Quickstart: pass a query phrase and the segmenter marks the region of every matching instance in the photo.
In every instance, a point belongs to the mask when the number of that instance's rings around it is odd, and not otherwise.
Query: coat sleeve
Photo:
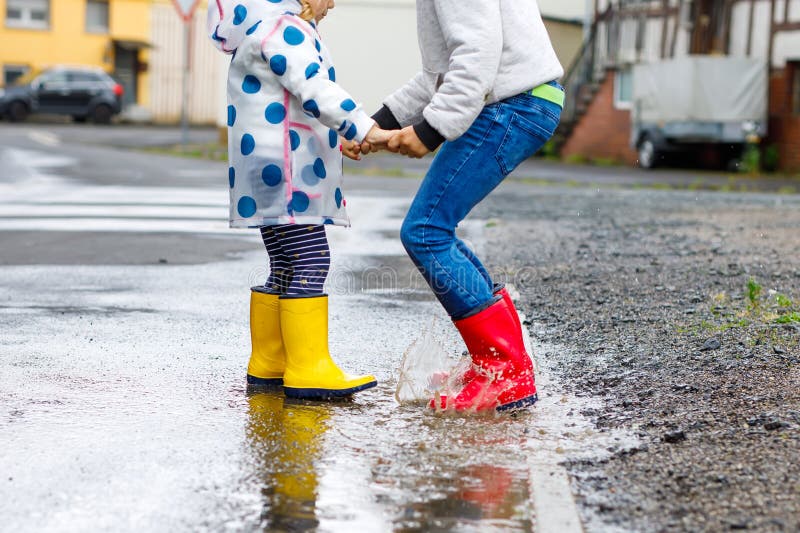
[[[470,127],[485,105],[486,97],[491,91],[498,72],[503,45],[500,0],[483,0],[479,2],[469,2],[469,9],[464,9],[463,0],[433,0],[437,17],[450,53],[449,66],[442,83],[423,112],[424,120],[449,141],[458,138]]]
[[[406,126],[417,122],[422,119],[422,111],[430,102],[435,92],[436,74],[422,70],[418,73],[402,87],[387,97],[384,103],[394,116],[401,126]]]
[[[344,89],[330,79],[328,73],[323,71],[321,67],[320,44],[313,32],[299,22],[295,22],[291,16],[283,16],[277,26],[261,43],[261,56],[267,67],[276,75],[285,89],[300,100],[304,111],[308,116],[316,118],[326,126],[337,131],[346,139],[361,142],[375,123]]]

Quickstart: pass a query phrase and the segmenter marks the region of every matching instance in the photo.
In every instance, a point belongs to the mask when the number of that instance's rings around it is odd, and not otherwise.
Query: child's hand
[[[350,140],[342,139],[341,144],[342,150],[342,154],[350,159],[358,161],[361,160],[361,145],[354,141]]]

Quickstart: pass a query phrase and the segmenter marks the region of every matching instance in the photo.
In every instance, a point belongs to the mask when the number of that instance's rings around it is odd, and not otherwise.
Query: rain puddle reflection
[[[285,399],[280,391],[247,390],[246,454],[263,498],[259,527],[267,530],[382,531],[480,530],[531,531],[533,522],[525,446],[530,414],[472,417],[433,414],[417,405],[396,405],[387,384],[376,394],[344,403],[320,403]]]

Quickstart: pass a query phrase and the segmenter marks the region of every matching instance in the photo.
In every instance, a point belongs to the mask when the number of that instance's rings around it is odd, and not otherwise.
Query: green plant
[[[580,154],[571,154],[565,158],[565,162],[572,164],[585,164],[588,162],[588,158],[584,155]]]
[[[755,173],[760,170],[761,162],[761,153],[758,145],[754,144],[748,144],[743,151],[741,161],[740,170],[747,173]]]
[[[776,303],[781,307],[787,308],[788,307],[792,307],[793,303],[792,302],[789,298],[782,294],[777,294],[775,298],[776,299]]]
[[[768,172],[774,172],[778,170],[780,161],[780,155],[777,146],[773,145],[769,145],[764,148],[762,155],[761,162],[762,169]]]
[[[615,166],[620,164],[616,158],[612,157],[595,157],[591,159],[591,164],[602,167],[608,167]]]
[[[754,278],[751,277],[747,282],[746,295],[749,302],[749,307],[754,308],[758,307],[758,300],[760,296],[763,289],[762,286],[757,283]]]
[[[794,312],[784,315],[783,315],[774,320],[774,322],[781,324],[796,323],[800,323],[800,313]]]

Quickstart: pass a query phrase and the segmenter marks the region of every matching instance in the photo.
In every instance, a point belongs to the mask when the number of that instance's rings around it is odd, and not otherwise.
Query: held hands
[[[361,157],[362,146],[355,141],[351,140],[341,139],[341,150],[343,155],[353,160],[360,161]]]
[[[430,152],[421,141],[411,126],[398,130],[384,130],[375,125],[370,130],[360,144],[354,141],[342,140],[342,153],[347,157],[354,160],[360,160],[362,154],[386,150],[416,158],[420,158]]]
[[[398,153],[415,158],[421,158],[430,152],[425,145],[420,140],[412,126],[408,126],[394,133],[387,145],[387,149],[394,153]]]
[[[375,125],[369,130],[362,143],[342,139],[342,152],[344,156],[354,160],[361,160],[361,154],[367,154],[371,152],[376,152],[382,149],[386,149],[389,141],[395,132],[384,130]]]

